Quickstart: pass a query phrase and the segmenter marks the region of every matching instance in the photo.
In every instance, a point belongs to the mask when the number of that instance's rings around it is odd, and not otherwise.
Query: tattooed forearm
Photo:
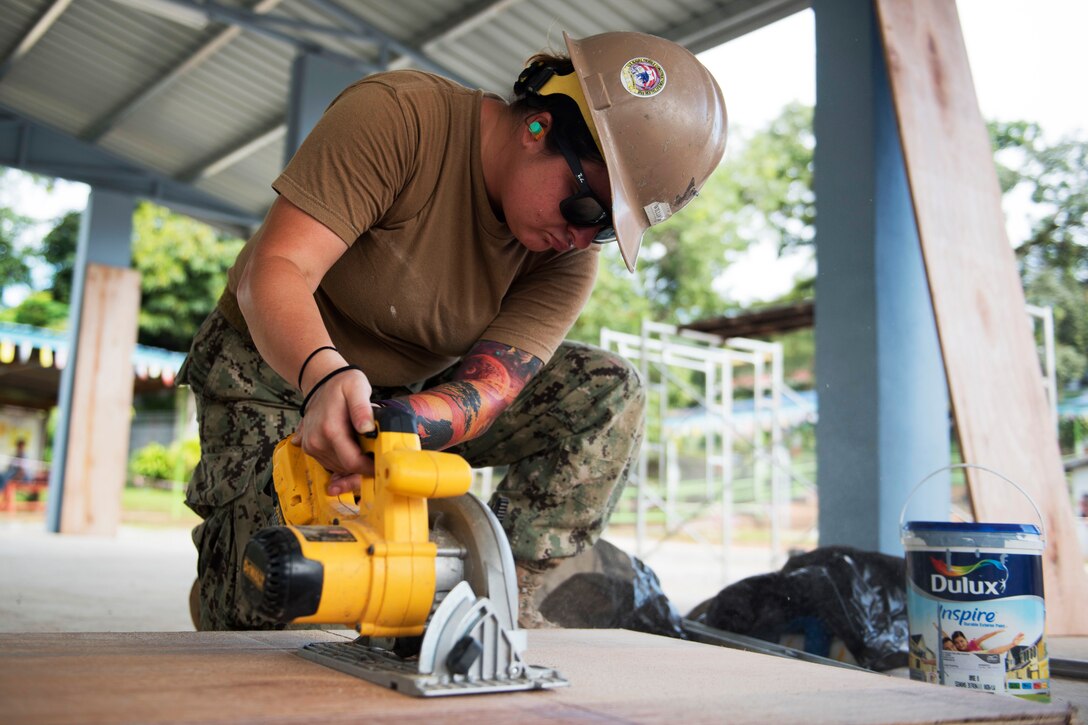
[[[383,404],[411,411],[417,416],[423,448],[437,450],[446,448],[481,435],[508,405],[517,397],[528,381],[544,365],[540,359],[516,348],[489,341],[481,341],[475,345],[461,362],[451,381],[413,395],[382,402]]]

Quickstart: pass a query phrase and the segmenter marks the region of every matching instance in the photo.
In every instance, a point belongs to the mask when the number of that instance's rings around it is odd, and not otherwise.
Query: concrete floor
[[[147,528],[123,524],[115,538],[47,534],[40,516],[0,516],[0,632],[93,631],[192,631],[187,597],[196,572],[196,553],[187,528]],[[682,615],[724,587],[720,554],[711,548],[688,543],[670,542],[644,557],[646,562],[659,575],[664,591]],[[751,547],[734,552],[729,579],[734,580],[773,569],[767,551]],[[635,542],[622,536],[609,536],[610,541],[626,551],[635,551]]]
[[[151,631],[193,631],[188,609],[188,594],[196,572],[196,553],[186,529],[147,529],[124,525],[115,538],[47,534],[41,518],[2,518],[0,526],[0,632]]]

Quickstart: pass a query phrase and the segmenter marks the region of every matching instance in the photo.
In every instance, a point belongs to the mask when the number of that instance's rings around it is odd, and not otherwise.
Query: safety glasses
[[[579,158],[562,140],[556,139],[557,145],[567,162],[578,183],[579,191],[560,202],[560,211],[564,218],[573,225],[584,227],[601,227],[594,237],[593,243],[602,244],[613,242],[617,240],[609,208],[594,195],[586,180],[584,170]]]

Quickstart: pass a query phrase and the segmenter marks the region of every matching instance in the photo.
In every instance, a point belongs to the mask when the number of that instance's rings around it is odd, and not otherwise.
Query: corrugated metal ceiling
[[[5,0],[0,19],[0,105],[12,134],[12,118],[60,131],[125,166],[124,174],[146,171],[158,190],[178,184],[220,201],[243,218],[258,219],[274,196],[269,185],[282,163],[292,60],[303,47],[358,66],[360,74],[386,67],[442,69],[465,82],[506,96],[525,58],[544,48],[561,49],[563,30],[577,37],[609,30],[638,30],[664,36],[701,51],[806,7],[809,0],[525,0],[458,1],[454,0],[218,0]],[[37,167],[32,170],[109,185],[109,171],[101,168],[81,179],[79,163],[43,169],[41,160],[25,164],[17,142],[3,137],[0,123],[0,163]],[[208,21],[197,28],[170,18],[178,10]]]

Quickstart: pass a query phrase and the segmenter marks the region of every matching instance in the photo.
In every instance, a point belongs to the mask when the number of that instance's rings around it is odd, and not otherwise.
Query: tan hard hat
[[[564,38],[581,87],[590,116],[586,119],[603,153],[609,173],[612,195],[612,216],[621,253],[629,270],[633,272],[642,237],[649,227],[664,221],[686,205],[693,197],[720,162],[725,149],[727,120],[722,92],[711,74],[689,50],[666,39],[635,32],[609,32],[577,40],[564,33]]]

